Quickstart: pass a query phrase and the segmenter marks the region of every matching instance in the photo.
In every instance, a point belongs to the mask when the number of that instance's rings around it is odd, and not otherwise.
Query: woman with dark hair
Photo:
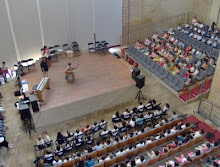
[[[85,164],[82,158],[80,158],[79,163],[75,166],[78,167],[85,167]]]
[[[87,160],[88,159],[86,162],[86,167],[92,167],[94,164],[94,160],[90,157],[92,156],[88,156]]]

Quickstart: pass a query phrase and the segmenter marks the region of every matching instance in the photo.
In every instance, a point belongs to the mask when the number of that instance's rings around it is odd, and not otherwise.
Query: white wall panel
[[[53,46],[56,44],[61,44],[68,43],[68,24],[66,14],[66,0],[39,0],[39,1],[41,16],[43,30],[45,45],[49,46]]]
[[[32,58],[37,59],[41,56],[40,49],[42,46],[41,34],[40,30],[38,13],[37,8],[36,0],[9,0],[9,6],[15,34],[16,39],[21,59],[25,59]]]
[[[92,1],[94,0],[70,0],[68,1],[69,5],[69,13],[70,25],[71,29],[72,41],[76,41],[79,43],[80,49],[87,49],[88,47],[87,43],[95,41],[94,40],[94,34],[93,9],[93,5]]]
[[[95,8],[94,12],[95,18],[95,23],[94,21],[95,27],[96,37],[98,41],[106,40],[111,45],[116,45],[120,44],[120,38],[122,34],[122,7],[121,0],[109,0],[111,1],[105,0],[94,0],[95,5],[94,3]]]
[[[2,61],[6,61],[9,66],[12,67],[13,64],[17,63],[17,57],[13,40],[12,36],[9,22],[8,17],[4,0],[0,0],[0,21],[1,25],[0,32],[0,67],[2,62]]]

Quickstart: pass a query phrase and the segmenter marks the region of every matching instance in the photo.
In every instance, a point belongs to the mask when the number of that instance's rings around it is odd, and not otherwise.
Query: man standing
[[[43,77],[48,77],[48,69],[49,71],[48,66],[46,61],[46,57],[43,57],[41,63],[40,62],[41,69],[43,73]]]

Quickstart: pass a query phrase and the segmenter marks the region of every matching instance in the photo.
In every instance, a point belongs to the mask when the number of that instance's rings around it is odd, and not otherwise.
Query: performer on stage
[[[49,72],[48,66],[46,61],[46,57],[43,57],[41,63],[40,62],[41,69],[43,73],[43,77],[48,77],[48,70]]]
[[[72,81],[75,81],[75,78],[74,71],[79,65],[75,67],[72,67],[71,63],[68,63],[68,64],[65,69],[65,79],[67,80],[69,75],[73,76],[72,77]]]
[[[49,50],[47,46],[44,46],[43,51],[43,53],[42,53],[45,58],[46,56],[46,62],[48,67],[52,66],[51,65],[50,51]]]

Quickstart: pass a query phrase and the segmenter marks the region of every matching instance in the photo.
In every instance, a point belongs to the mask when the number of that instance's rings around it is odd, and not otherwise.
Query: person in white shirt
[[[127,123],[129,127],[130,126],[131,128],[135,127],[135,121],[136,123],[135,117],[132,117],[130,121]]]
[[[41,135],[39,135],[37,141],[37,145],[44,145],[45,144],[44,140],[43,140]]]
[[[171,118],[171,120],[175,120],[179,117],[178,116],[177,114],[174,110],[173,115]]]
[[[80,129],[77,129],[75,134],[74,135],[75,138],[79,138],[78,137],[82,138],[82,134],[84,134],[80,131],[78,130]]]
[[[138,107],[137,110],[141,112],[143,112],[144,106],[142,102],[140,102]]]
[[[193,138],[197,138],[203,135],[204,133],[204,129],[200,129],[200,130],[195,132]]]
[[[43,131],[44,139],[45,143],[52,141],[51,140],[46,131],[44,133]]]
[[[142,147],[145,146],[145,142],[146,141],[142,140],[136,145],[137,149],[138,147]]]
[[[175,126],[170,130],[170,135],[173,134],[175,134],[177,132],[177,128],[179,127]]]
[[[168,111],[170,107],[171,106],[167,103],[166,103],[162,110],[163,112],[163,113]]]
[[[116,156],[120,156],[124,154],[125,152],[126,151],[122,148],[121,147],[117,153],[116,151]]]
[[[115,137],[118,135],[119,130],[117,126],[115,124],[114,129],[111,130],[111,134],[114,138]]]
[[[103,129],[107,127],[107,123],[103,118],[99,124],[100,128]]]
[[[108,134],[109,132],[106,128],[99,134],[102,136],[104,136]]]
[[[197,66],[195,70],[191,75],[195,77],[196,76],[199,74],[199,68]]]
[[[161,107],[157,107],[159,108],[154,112],[154,116],[156,116],[161,114]]]
[[[57,157],[55,157],[52,163],[53,166],[57,166],[62,164],[62,160]]]

